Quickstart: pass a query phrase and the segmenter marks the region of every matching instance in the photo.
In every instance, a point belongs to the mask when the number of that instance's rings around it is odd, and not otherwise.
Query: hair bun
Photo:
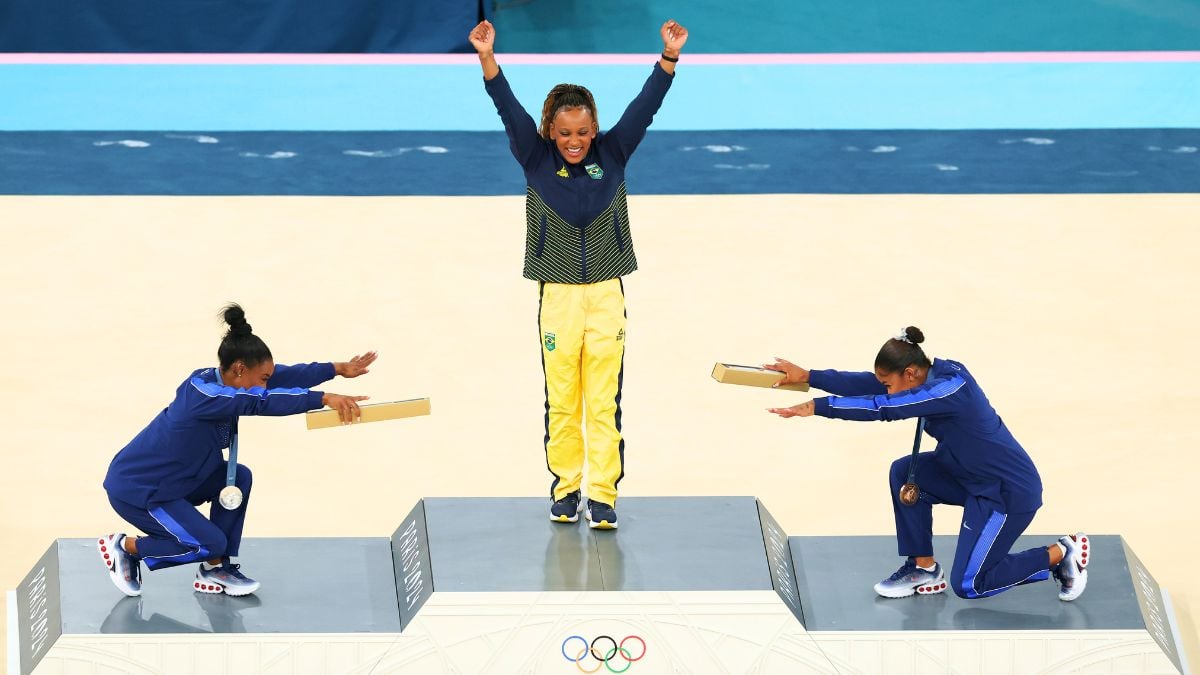
[[[231,303],[222,310],[222,316],[224,320],[229,326],[229,334],[236,336],[243,336],[252,334],[252,328],[245,318],[245,311],[236,303]]]
[[[912,344],[917,345],[922,343],[925,338],[923,333],[919,328],[912,326],[908,326],[905,330],[905,335]]]

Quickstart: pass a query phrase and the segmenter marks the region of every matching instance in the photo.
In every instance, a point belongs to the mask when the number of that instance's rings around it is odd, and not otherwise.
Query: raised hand
[[[479,55],[484,55],[493,53],[496,32],[494,27],[489,21],[485,20],[479,23],[469,34],[468,39]]]
[[[677,57],[680,51],[686,42],[688,37],[688,32],[686,28],[674,20],[669,20],[661,26],[660,33],[663,40],[664,47],[663,51],[668,56]]]
[[[369,366],[377,359],[378,355],[376,351],[371,351],[364,354],[355,356],[346,362],[338,362],[334,364],[336,374],[342,377],[349,378],[354,378],[369,372]]]
[[[809,371],[794,364],[786,360],[775,357],[775,362],[771,364],[763,364],[762,368],[784,373],[784,377],[780,381],[773,385],[773,387],[794,384],[807,383],[809,380]]]

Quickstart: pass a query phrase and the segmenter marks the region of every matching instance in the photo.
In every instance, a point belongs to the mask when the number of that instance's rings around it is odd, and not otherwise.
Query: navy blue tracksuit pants
[[[906,479],[912,455],[896,460],[891,467],[890,480],[899,554],[906,557],[933,556],[932,504],[962,505],[964,512],[949,584],[957,596],[965,598],[989,597],[1020,584],[1049,579],[1049,552],[1044,548],[1036,548],[1017,553],[1010,553],[1011,548],[1030,523],[1036,512],[1006,513],[1002,503],[968,494],[962,484],[939,464],[939,452],[917,454],[915,481],[920,489],[919,501],[911,507],[899,503],[898,492]]]
[[[243,496],[242,504],[236,510],[227,510],[218,503],[219,492],[225,487],[227,464],[223,462],[194,492],[183,499],[159,503],[153,502],[142,507],[125,502],[110,496],[109,501],[120,516],[147,534],[137,539],[138,556],[151,570],[238,555],[242,533],[252,482],[252,473],[245,465],[237,464],[235,485],[241,489]],[[205,518],[195,507],[211,501],[209,518]]]

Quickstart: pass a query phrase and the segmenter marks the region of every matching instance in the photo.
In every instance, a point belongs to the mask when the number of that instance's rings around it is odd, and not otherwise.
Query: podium
[[[9,598],[9,673],[131,672],[136,673],[535,673],[588,672],[876,673],[1085,671],[1171,673],[1183,670],[1171,601],[1119,535],[1090,535],[1096,554],[1085,595],[1073,603],[1059,602],[1052,583],[1031,584],[988,599],[966,601],[947,594],[890,600],[876,597],[871,586],[899,565],[893,537],[789,537],[754,497],[625,497],[620,500],[620,530],[607,531],[549,521],[545,498],[423,498],[389,537],[245,539],[239,560],[263,586],[255,595],[239,598],[198,594],[191,590],[192,565],[143,574],[143,596],[127,599],[109,582],[90,539],[58,539]],[[953,537],[936,537],[935,549],[948,564],[954,549]],[[1048,537],[1026,537],[1018,546],[1053,540]]]

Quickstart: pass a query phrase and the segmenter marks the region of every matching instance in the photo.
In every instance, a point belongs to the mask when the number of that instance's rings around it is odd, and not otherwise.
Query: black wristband
[[[665,53],[661,54],[661,59],[669,62],[676,63],[679,61],[679,57],[673,57],[667,56]]]

